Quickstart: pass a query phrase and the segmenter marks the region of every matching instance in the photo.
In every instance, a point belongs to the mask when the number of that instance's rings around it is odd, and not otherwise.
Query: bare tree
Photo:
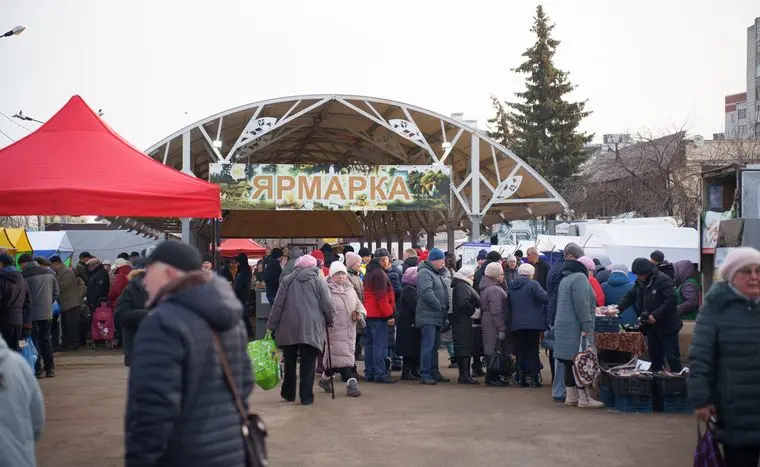
[[[683,226],[696,226],[701,212],[701,173],[706,169],[735,164],[745,164],[760,161],[760,141],[713,141],[695,142],[686,138],[684,130],[658,137],[652,134],[639,134],[631,146],[602,149],[584,169],[584,184],[573,186],[568,195],[576,212],[593,217],[609,217],[628,212],[635,212],[643,216],[671,216],[677,218]]]

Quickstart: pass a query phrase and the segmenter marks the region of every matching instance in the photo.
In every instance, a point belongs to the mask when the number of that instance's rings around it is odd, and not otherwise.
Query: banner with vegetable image
[[[221,209],[236,210],[302,210],[381,211],[450,210],[450,167],[417,165],[345,166],[333,165],[251,164],[210,163],[210,181],[221,187]]]

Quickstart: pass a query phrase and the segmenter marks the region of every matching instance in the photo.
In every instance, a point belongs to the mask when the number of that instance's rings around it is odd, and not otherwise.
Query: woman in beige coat
[[[347,384],[347,397],[357,397],[361,395],[353,370],[355,363],[354,351],[356,338],[356,324],[365,318],[366,312],[353,287],[349,280],[346,267],[340,261],[336,261],[331,264],[327,281],[330,292],[330,301],[334,318],[332,325],[328,327],[329,339],[329,353],[326,345],[323,360],[324,365],[327,370],[321,379],[319,385],[327,392],[331,391],[331,380],[335,372],[340,373],[342,381]]]

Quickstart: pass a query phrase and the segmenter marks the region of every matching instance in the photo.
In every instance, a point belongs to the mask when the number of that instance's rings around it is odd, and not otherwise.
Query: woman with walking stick
[[[337,372],[347,387],[346,395],[350,397],[357,397],[361,395],[353,370],[355,358],[356,324],[365,318],[366,312],[353,287],[348,279],[346,266],[339,262],[333,262],[330,267],[327,283],[330,290],[330,302],[334,318],[332,325],[327,327],[326,332],[327,337],[324,358],[325,372],[320,380],[319,385],[326,392],[332,392],[334,398],[334,388],[333,375]]]

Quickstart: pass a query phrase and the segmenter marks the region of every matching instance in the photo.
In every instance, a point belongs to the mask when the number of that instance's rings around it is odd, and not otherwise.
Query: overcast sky
[[[94,109],[102,108],[108,123],[139,148],[144,149],[187,124],[230,107],[269,98],[308,93],[352,93],[399,100],[448,115],[458,111],[483,126],[492,113],[488,96],[510,97],[522,88],[523,77],[509,71],[522,61],[521,53],[535,41],[530,29],[536,1],[362,0],[331,1],[155,0],[0,0],[0,33],[20,23],[28,28],[21,36],[0,39],[0,113],[10,116],[19,110],[42,121],[48,118],[74,94],[80,94]],[[588,108],[594,112],[581,126],[600,140],[603,133],[635,132],[641,129],[669,130],[686,125],[690,133],[708,136],[723,130],[723,96],[746,90],[746,30],[760,12],[758,0],[641,0],[634,2],[602,0],[543,0],[544,7],[556,25],[554,36],[561,41],[556,64],[571,73],[576,99],[588,99]],[[0,115],[0,130],[16,139],[26,131]],[[11,142],[0,134],[0,147]]]

